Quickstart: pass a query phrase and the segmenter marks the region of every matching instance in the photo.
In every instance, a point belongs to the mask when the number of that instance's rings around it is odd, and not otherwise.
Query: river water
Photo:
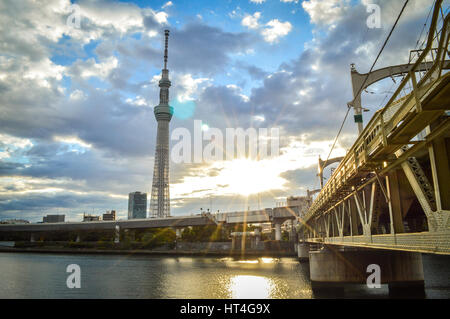
[[[245,260],[215,257],[183,257],[100,255],[13,253],[0,253],[0,298],[178,298],[182,299],[189,298],[316,298],[311,289],[308,263],[300,263],[294,258],[257,258]],[[450,256],[435,256],[423,255],[426,291],[426,298],[450,298]],[[345,290],[345,298],[388,298],[388,290],[386,284],[378,289],[369,289],[365,287],[354,287]],[[66,282],[67,278],[70,274],[65,271],[69,264],[78,264],[81,270],[81,288],[68,289]]]

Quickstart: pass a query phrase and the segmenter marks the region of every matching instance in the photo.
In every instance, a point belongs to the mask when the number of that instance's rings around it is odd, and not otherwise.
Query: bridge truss
[[[407,65],[381,69],[368,73],[368,85],[394,74],[405,74],[404,78],[393,95],[384,107],[376,112],[320,192],[299,226],[300,236],[305,242],[442,254],[450,254],[450,113],[450,74],[445,71],[448,67],[448,49],[450,29],[449,15],[443,17],[442,1],[436,1],[426,45],[415,62]],[[354,88],[358,83],[357,71],[352,68],[352,79]],[[434,43],[439,44],[433,48]]]

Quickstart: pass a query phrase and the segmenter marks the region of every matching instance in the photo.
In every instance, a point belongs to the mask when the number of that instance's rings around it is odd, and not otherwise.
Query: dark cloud
[[[197,22],[191,22],[180,29],[169,27],[158,27],[156,38],[145,38],[149,41],[144,41],[133,39],[127,39],[120,42],[115,46],[110,43],[101,44],[96,50],[97,54],[104,56],[111,56],[112,52],[116,50],[122,57],[137,59],[144,62],[148,62],[158,69],[162,67],[163,30],[167,28],[170,29],[169,45],[169,68],[178,72],[188,72],[196,74],[211,75],[226,71],[225,68],[231,61],[230,54],[243,53],[249,48],[259,41],[262,41],[258,37],[246,32],[236,33],[226,32],[221,29]]]
[[[236,33],[226,32],[218,28],[196,23],[190,23],[180,30],[175,29],[171,34],[171,64],[174,69],[182,71],[199,71],[205,74],[212,74],[223,71],[225,66],[230,62],[229,54],[236,53],[242,53],[253,45],[257,40],[251,33]]]
[[[251,78],[255,80],[260,80],[270,74],[257,66],[244,63],[245,62],[238,61],[236,64],[237,67],[247,71]]]

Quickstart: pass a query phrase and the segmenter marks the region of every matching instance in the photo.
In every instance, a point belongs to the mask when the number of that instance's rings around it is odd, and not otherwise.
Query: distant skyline
[[[317,158],[326,159],[351,99],[350,64],[354,62],[359,73],[368,72],[404,1],[335,0],[155,1],[80,1],[49,0],[42,2],[4,0],[0,5],[0,219],[18,218],[38,222],[46,214],[65,214],[68,221],[81,220],[84,212],[99,215],[111,209],[116,210],[118,218],[127,218],[128,193],[138,191],[151,193],[157,123],[152,108],[159,103],[159,81],[163,64],[163,29],[169,29],[170,105],[176,109],[169,128],[185,127],[193,132],[194,120],[200,120],[208,127],[218,128],[224,132],[226,128],[280,128],[280,153],[278,157],[257,161],[240,158],[209,163],[170,163],[171,215],[198,213],[201,208],[224,212],[259,207],[276,207],[276,202],[287,196],[306,195],[306,189],[318,189]],[[433,0],[411,0],[375,68],[408,62],[409,50],[423,41],[426,31],[418,38]],[[368,89],[363,95],[363,107],[371,110],[363,115],[365,124],[395,87],[392,79],[386,79]],[[357,128],[350,115],[332,156],[342,156],[355,140]],[[381,10],[381,28],[368,29],[366,4],[377,3]],[[79,28],[66,21],[76,11],[81,18]]]

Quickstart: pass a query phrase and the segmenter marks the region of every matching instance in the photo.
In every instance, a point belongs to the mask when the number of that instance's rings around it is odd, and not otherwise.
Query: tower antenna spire
[[[166,29],[164,32],[165,32],[165,42],[164,59],[164,69],[167,69],[168,52],[168,41],[169,33],[170,31]]]

